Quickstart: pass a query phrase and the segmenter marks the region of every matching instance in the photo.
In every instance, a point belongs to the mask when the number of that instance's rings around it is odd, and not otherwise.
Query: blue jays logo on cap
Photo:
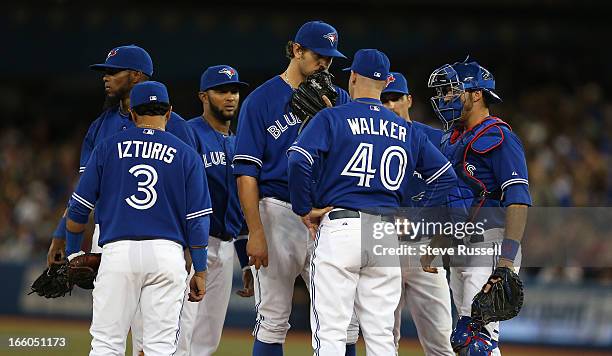
[[[299,44],[303,47],[312,51],[322,56],[346,58],[342,53],[337,50],[339,35],[335,28],[328,24],[322,21],[311,21],[302,25],[298,31],[294,39],[294,42]]]
[[[236,71],[232,68],[225,67],[225,68],[220,69],[218,73],[222,74],[226,74],[230,80],[236,73]]]
[[[206,69],[203,73],[200,80],[200,91],[205,91],[212,88],[219,86],[228,84],[232,84],[241,87],[248,86],[248,84],[239,80],[239,74],[237,70],[230,66],[226,65],[215,65],[217,66],[212,66]]]
[[[409,95],[409,91],[406,79],[401,73],[397,72],[390,72],[387,78],[387,85],[381,93],[399,93]]]
[[[118,50],[119,49],[114,49],[110,50],[107,56],[107,59],[111,57],[116,55]]]
[[[332,47],[337,40],[337,33],[333,32],[326,34],[323,37],[329,40]]]

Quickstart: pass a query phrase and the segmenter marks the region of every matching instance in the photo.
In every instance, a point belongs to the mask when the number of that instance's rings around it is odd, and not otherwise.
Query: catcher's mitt
[[[35,293],[46,298],[55,298],[64,296],[67,293],[71,292],[73,285],[68,280],[68,273],[67,275],[68,263],[62,264],[54,264],[44,270],[42,274],[35,280],[31,286],[31,290],[29,294]]]
[[[75,284],[84,289],[93,289],[94,285],[93,283],[96,277],[101,260],[101,253],[86,253],[75,257],[69,262],[68,277],[69,282],[73,285]]]
[[[290,105],[293,113],[298,116],[302,123],[298,131],[300,133],[312,117],[321,110],[327,107],[321,96],[325,95],[334,106],[339,95],[332,82],[333,75],[326,71],[321,71],[308,76],[304,82],[300,84],[298,88],[293,92]]]
[[[471,316],[474,320],[482,323],[483,325],[492,322],[507,320],[511,319],[518,315],[522,307],[524,299],[524,293],[523,284],[518,275],[510,269],[506,267],[498,267],[489,278],[489,280],[478,294],[473,299],[471,310]],[[489,290],[486,294],[484,290],[487,285],[491,285]]]

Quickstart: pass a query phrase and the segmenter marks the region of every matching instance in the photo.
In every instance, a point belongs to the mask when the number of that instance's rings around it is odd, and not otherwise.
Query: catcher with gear
[[[302,131],[312,117],[321,110],[328,107],[334,106],[338,97],[338,93],[335,88],[332,82],[333,75],[327,71],[319,71],[307,77],[292,94],[290,105],[293,113],[296,114],[302,123],[298,131],[298,135]]]
[[[42,274],[35,280],[31,286],[31,290],[28,294],[36,293],[40,296],[47,298],[53,298],[62,297],[71,292],[75,284],[84,289],[93,289],[95,280],[101,260],[101,254],[97,253],[83,253],[61,264],[52,264],[42,272]]]

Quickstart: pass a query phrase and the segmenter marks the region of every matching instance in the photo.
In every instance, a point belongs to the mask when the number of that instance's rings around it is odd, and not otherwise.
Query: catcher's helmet
[[[486,69],[474,61],[468,62],[469,58],[462,62],[457,62],[451,65],[446,64],[433,71],[428,82],[428,87],[436,90],[436,95],[430,99],[435,112],[443,123],[446,129],[450,128],[455,120],[459,119],[463,108],[463,104],[460,97],[463,92],[470,91],[482,90],[486,98],[488,103],[498,103],[502,101],[500,97],[495,91],[495,81],[493,75]]]

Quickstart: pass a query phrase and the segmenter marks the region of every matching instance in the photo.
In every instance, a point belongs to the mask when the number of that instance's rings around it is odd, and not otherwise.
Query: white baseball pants
[[[426,356],[455,356],[450,343],[450,337],[452,330],[451,302],[449,286],[444,268],[438,268],[438,273],[434,274],[423,271],[420,265],[419,255],[413,256],[401,256],[400,260],[402,268],[402,284],[400,301],[395,313],[394,337],[396,348],[399,348],[402,309],[407,305],[417,330],[419,340]],[[418,251],[419,245],[415,245]]]
[[[284,343],[287,332],[290,328],[289,319],[291,311],[295,279],[301,275],[307,287],[310,288],[310,255],[314,242],[298,216],[294,214],[289,203],[272,198],[263,198],[259,205],[261,218],[267,242],[269,265],[258,270],[252,269],[254,279],[255,307],[257,314],[253,335],[260,341],[266,343]],[[343,329],[348,344],[356,343],[358,338],[359,324],[354,317],[349,327]]]
[[[124,355],[126,339],[130,325],[139,305],[142,309],[143,319],[143,346],[146,356],[170,356],[176,351],[179,325],[179,318],[186,286],[185,282],[187,275],[184,267],[185,263],[182,245],[171,241],[158,239],[156,240],[136,241],[126,240],[113,242],[105,245],[102,252],[102,259],[93,291],[93,316],[90,331],[92,338],[90,356]]]
[[[401,273],[399,262],[391,267],[377,266],[367,258],[368,252],[361,248],[361,218],[343,218],[331,220],[327,213],[320,226],[312,256],[310,275],[312,345],[316,356],[344,356],[347,333],[354,309],[365,340],[367,355],[395,355],[395,347],[393,335],[394,313],[400,299]]]

